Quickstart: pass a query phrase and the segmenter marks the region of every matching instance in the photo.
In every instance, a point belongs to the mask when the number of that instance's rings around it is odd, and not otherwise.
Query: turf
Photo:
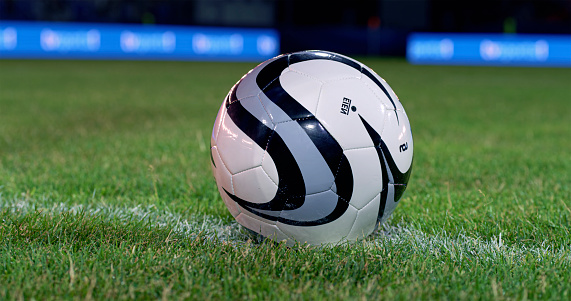
[[[254,241],[238,227],[220,199],[210,172],[208,145],[211,128],[220,103],[233,83],[253,67],[253,63],[26,61],[0,61],[0,299],[310,299],[571,299],[571,102],[571,69],[413,66],[400,59],[362,59],[389,82],[405,106],[411,122],[415,143],[414,167],[409,187],[391,220],[378,234],[358,243],[326,248],[288,247],[281,244]]]

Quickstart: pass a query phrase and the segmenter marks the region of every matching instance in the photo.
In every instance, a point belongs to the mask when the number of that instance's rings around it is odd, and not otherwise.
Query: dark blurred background
[[[571,0],[513,1],[507,0],[487,1],[385,0],[356,0],[340,2],[325,0],[169,0],[0,0],[0,20],[88,22],[187,25],[233,27],[275,28],[281,33],[281,52],[288,52],[306,49],[326,49],[347,54],[404,55],[406,48],[406,36],[412,32],[455,32],[571,34]]]

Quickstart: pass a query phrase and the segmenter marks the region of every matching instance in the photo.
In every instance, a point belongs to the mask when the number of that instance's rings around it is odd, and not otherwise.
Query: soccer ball
[[[221,197],[234,218],[244,227],[276,241],[286,240],[287,244],[306,243],[314,245],[356,240],[370,234],[391,215],[406,188],[410,176],[413,156],[413,143],[409,120],[397,96],[385,81],[369,68],[357,61],[339,54],[323,51],[305,51],[281,55],[263,62],[245,75],[233,86],[223,102],[214,124],[211,140],[211,165]]]

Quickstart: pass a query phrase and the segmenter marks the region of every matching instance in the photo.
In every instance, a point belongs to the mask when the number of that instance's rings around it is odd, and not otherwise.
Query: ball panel
[[[280,75],[280,81],[283,88],[291,97],[297,101],[306,109],[313,114],[316,114],[317,105],[322,84],[320,82],[300,73],[286,70]]]
[[[240,198],[253,203],[265,203],[270,201],[275,195],[278,187],[268,176],[261,167],[257,167],[233,175],[232,181],[234,188],[234,195]]]
[[[268,224],[275,225],[278,217],[281,212],[281,210],[277,211],[273,210],[269,210],[252,208],[246,208],[241,205],[238,203],[236,203],[236,207],[240,210],[241,213],[251,217],[257,220],[259,220],[263,221]]]
[[[362,116],[371,123],[373,127],[379,129],[383,128],[385,108],[371,90],[363,85],[358,79],[350,79],[324,84],[319,102],[316,116],[327,130],[335,137],[344,150],[348,149],[369,147],[373,146],[371,139],[364,128],[359,116]]]
[[[338,61],[323,59],[314,59],[290,64],[289,69],[296,71],[314,79],[325,82],[348,78],[360,78],[361,74],[360,69],[353,68],[353,67]]]
[[[260,146],[247,135],[237,126],[228,114],[222,121],[217,144],[221,159],[225,164],[229,171],[233,174],[261,165],[262,158],[265,152]],[[234,106],[239,104],[233,104],[227,109],[231,110],[233,105]],[[267,135],[268,135],[272,132],[268,131]]]
[[[238,215],[240,211],[236,204],[232,199],[228,197],[224,190],[231,192],[233,192],[234,188],[232,180],[232,176],[225,166],[220,157],[217,146],[213,146],[211,149],[213,164],[212,164],[214,176],[216,180],[217,187],[222,199],[232,215],[234,217]]]
[[[327,190],[332,186],[334,180],[334,176],[324,158],[299,123],[294,121],[290,121],[277,124],[275,131],[286,144],[294,158],[302,174],[303,180],[305,184],[305,193],[310,194]],[[272,147],[272,142],[271,140],[268,147]]]
[[[302,227],[286,224],[279,222],[276,225],[283,233],[291,237],[295,242],[304,243],[315,245],[331,243],[337,243],[343,240],[348,234],[354,222],[357,215],[357,209],[350,206],[349,207],[346,212],[336,220],[323,225]]]
[[[383,213],[378,216],[378,220],[379,224],[383,224],[390,217],[397,206],[398,204],[398,199],[395,199],[395,185],[390,183],[389,182],[387,189],[387,194],[386,201],[383,208],[379,212],[379,213]]]
[[[394,111],[387,111],[386,117],[387,116],[384,128],[381,134],[383,140],[387,146],[391,156],[401,173],[406,173],[411,167],[413,155],[413,141],[408,118],[404,112]],[[397,113],[398,115],[398,121],[397,118]]]
[[[397,202],[400,200],[406,189],[407,185],[405,184],[395,184],[393,185],[394,189],[394,201]]]
[[[236,220],[243,226],[251,230],[275,241],[280,241],[287,240],[291,245],[291,239],[285,234],[275,225],[262,220],[250,215],[248,215],[244,212],[236,216]]]
[[[217,186],[220,193],[222,199],[224,203],[233,217],[236,218],[236,216],[242,212],[242,211],[238,205],[222,190],[221,186]]]
[[[378,195],[382,189],[382,171],[377,152],[372,146],[368,148],[347,150],[343,152],[348,159],[353,171],[354,187],[350,203],[353,206],[357,209],[361,209],[367,205],[375,195]]]
[[[338,195],[330,190],[326,190],[328,191],[306,195],[302,206],[293,210],[282,210],[279,218],[301,222],[309,222],[319,220],[325,218],[335,210],[338,200]]]
[[[260,102],[268,114],[271,120],[274,124],[290,121],[293,120],[288,115],[271,100],[267,97],[265,93],[261,92],[258,95]]]
[[[261,103],[259,98],[256,94],[255,96],[245,98],[240,100],[240,103],[245,110],[253,116],[263,125],[272,130],[275,126],[267,112]]]
[[[386,80],[380,76],[373,70],[367,66],[363,66],[363,69],[367,71],[372,76],[377,79],[378,82],[381,83],[393,101],[391,104],[389,100],[390,106],[387,107],[389,108],[395,109],[397,110],[404,111],[404,109],[398,97],[394,91],[390,86]],[[363,78],[367,77],[368,76],[364,76]],[[379,85],[377,84],[375,83],[375,85]]]
[[[321,60],[327,60],[342,63],[351,67],[357,70],[362,70],[362,64],[359,62],[349,57],[336,53],[327,51],[315,50],[310,50],[304,51],[288,54],[288,60],[291,65],[301,62],[320,59]]]
[[[378,213],[380,204],[380,194],[377,194],[373,199],[368,202],[365,206],[358,211],[356,219],[350,232],[347,237],[348,240],[353,240],[362,239],[367,236],[371,234],[374,230],[376,226]]]
[[[370,77],[363,76],[360,81],[369,89],[370,89],[379,100],[386,109],[390,110],[394,110],[399,107],[397,106],[398,100],[394,98],[392,100],[384,92],[379,86],[378,84],[373,81]],[[392,94],[388,91],[393,91],[383,80],[379,83],[381,83],[389,95]]]
[[[280,78],[269,84],[259,95],[260,101],[272,119],[274,123],[286,122],[292,120],[313,117],[313,114],[295,99],[285,91]]]
[[[263,170],[272,181],[277,185],[279,184],[279,178],[276,166],[273,160],[270,155],[266,152],[263,157],[261,166]]]
[[[225,165],[220,156],[218,146],[212,146],[212,157],[214,164],[212,165],[216,166],[213,171],[214,171],[214,175],[217,182],[220,186],[228,191],[232,192],[234,191],[232,181],[232,174],[228,170]]]
[[[223,101],[223,102],[218,112],[217,116],[215,120],[211,137],[211,146],[215,145],[218,137],[221,124],[226,115],[226,101]]]
[[[236,96],[238,100],[241,99],[257,95],[261,90],[258,86],[256,79],[261,70],[276,58],[265,61],[251,70],[241,78],[236,89]]]
[[[211,165],[210,163],[212,173],[215,177],[216,175],[216,164],[214,158],[215,154],[214,156],[215,147],[217,146],[211,146],[210,149],[210,153]],[[215,155],[218,156],[218,154]]]

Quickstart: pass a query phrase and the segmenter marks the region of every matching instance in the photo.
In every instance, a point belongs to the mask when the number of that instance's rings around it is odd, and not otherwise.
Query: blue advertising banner
[[[73,23],[25,22],[8,22],[0,21],[0,58],[68,59],[113,59],[142,60],[211,60],[234,61],[260,61],[279,55],[279,36],[276,30],[268,29],[256,29],[142,25]]]
[[[415,33],[408,36],[407,49],[407,60],[414,64],[434,64],[518,66],[571,67],[571,36],[565,35],[534,35],[512,34],[451,34],[429,33]]]

